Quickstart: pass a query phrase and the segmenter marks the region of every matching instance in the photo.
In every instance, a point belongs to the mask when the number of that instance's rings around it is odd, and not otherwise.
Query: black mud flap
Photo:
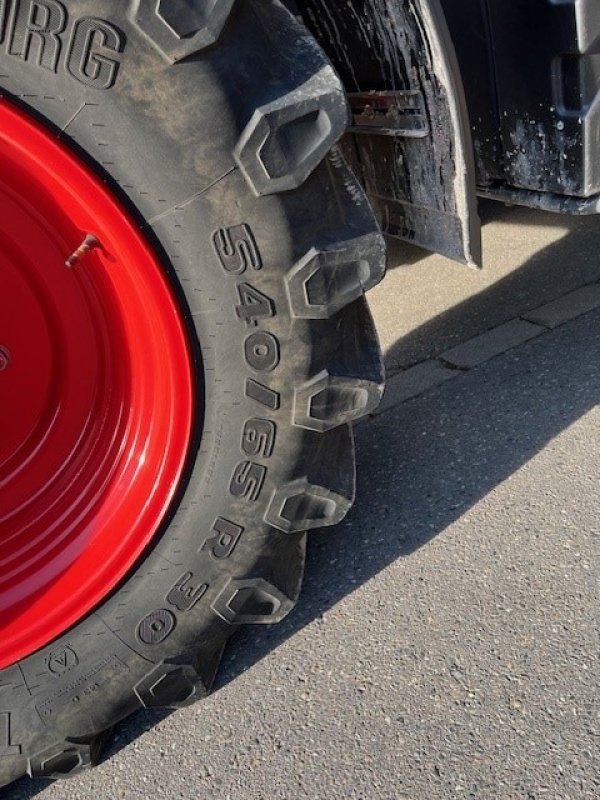
[[[329,55],[345,83],[353,113],[353,128],[344,143],[345,154],[364,184],[385,232],[473,266],[481,264],[481,233],[476,202],[476,186],[472,139],[460,73],[443,11],[438,0],[349,0],[343,3],[332,3],[328,0],[302,0],[299,5],[307,23]]]

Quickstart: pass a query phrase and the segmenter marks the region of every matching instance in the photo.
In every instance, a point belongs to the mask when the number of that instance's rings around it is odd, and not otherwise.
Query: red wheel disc
[[[63,143],[4,99],[0,104],[0,668],[6,667],[52,641],[96,606],[126,575],[160,528],[180,481],[190,443],[194,402],[190,351],[180,311],[160,264],[137,227],[107,188]],[[69,269],[66,262],[90,234],[92,247],[78,251]]]

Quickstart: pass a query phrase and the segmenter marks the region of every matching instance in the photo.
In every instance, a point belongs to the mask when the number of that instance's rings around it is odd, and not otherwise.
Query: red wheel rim
[[[0,100],[0,659],[2,669],[52,641],[100,603],[128,573],[161,526],[181,479],[191,437],[194,398],[190,351],[180,311],[159,262],[137,227],[100,179],[48,131],[4,100]],[[78,253],[70,269],[64,264],[90,234],[100,245]]]

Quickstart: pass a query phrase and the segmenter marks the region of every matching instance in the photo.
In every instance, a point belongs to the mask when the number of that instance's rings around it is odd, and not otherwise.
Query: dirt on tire
[[[20,777],[64,777],[96,762],[109,729],[139,708],[184,706],[209,692],[227,639],[239,625],[278,622],[292,609],[301,587],[307,531],[340,522],[354,499],[355,471],[351,423],[376,408],[382,393],[383,375],[377,340],[363,294],[384,275],[385,245],[360,186],[334,146],[346,127],[348,115],[343,89],[331,66],[307,31],[278,0],[149,3],[108,0],[44,1],[45,19],[31,15],[32,2],[1,3],[0,83],[4,96],[43,122],[100,175],[132,214],[159,257],[178,296],[196,361],[196,424],[185,477],[172,510],[135,571],[96,610],[48,646],[0,672],[0,787]]]

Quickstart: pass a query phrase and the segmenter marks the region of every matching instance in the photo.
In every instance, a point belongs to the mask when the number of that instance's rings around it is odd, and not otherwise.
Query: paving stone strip
[[[371,416],[377,416],[471,369],[536,337],[547,333],[557,327],[600,307],[600,283],[594,283],[579,288],[479,335],[443,353],[438,357],[421,362],[389,377],[384,397],[379,409]]]

